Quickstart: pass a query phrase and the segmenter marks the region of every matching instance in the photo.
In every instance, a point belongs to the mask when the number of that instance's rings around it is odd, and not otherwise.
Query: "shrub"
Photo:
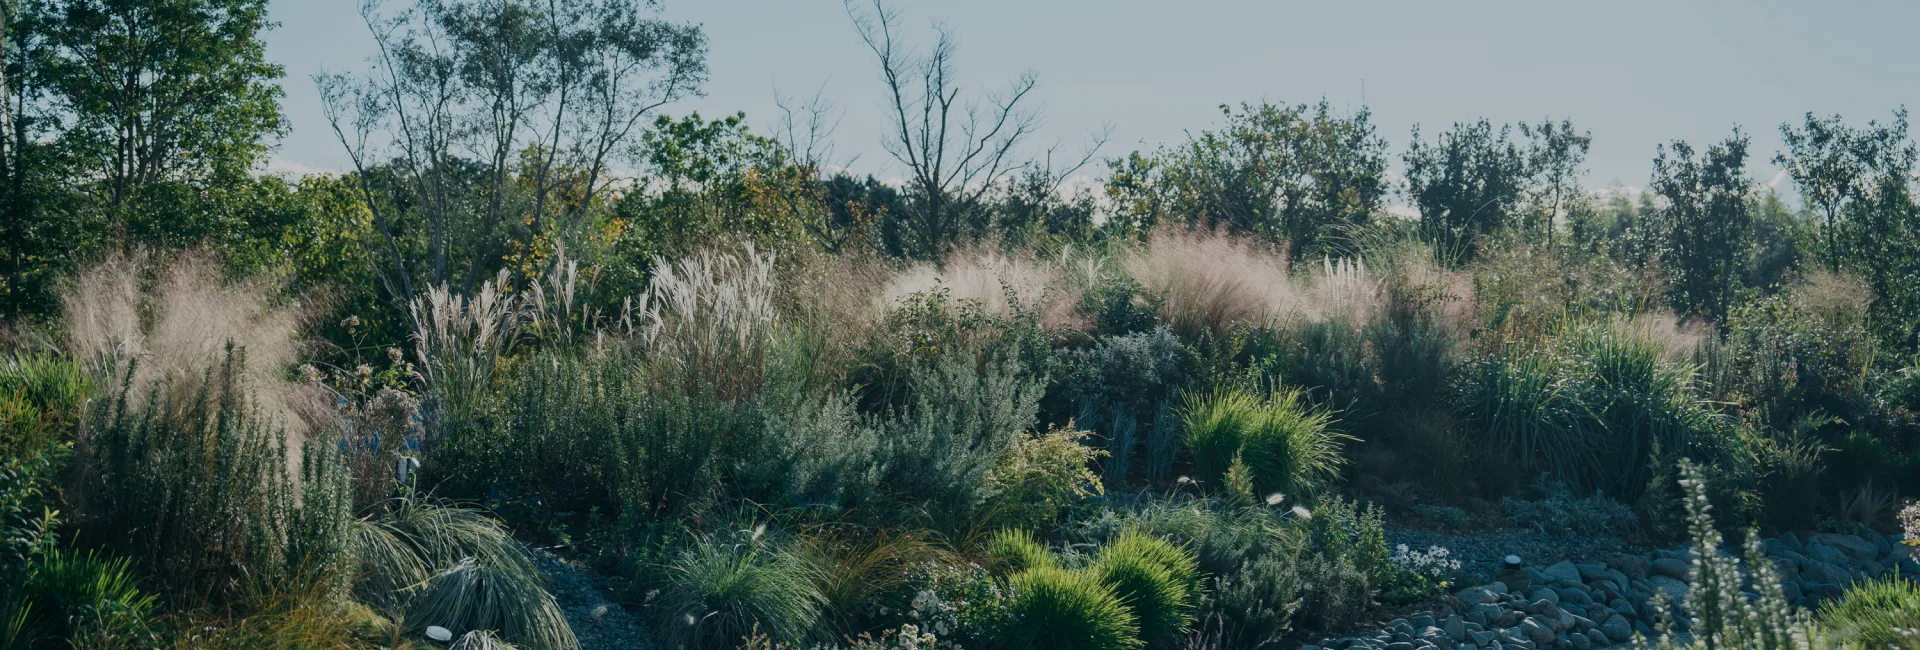
[[[1462,380],[1455,401],[1469,431],[1476,431],[1479,444],[1515,459],[1528,471],[1546,471],[1580,491],[1603,489],[1632,500],[1652,478],[1648,466],[1656,450],[1669,454],[1701,454],[1713,451],[1722,438],[1732,436],[1733,424],[1713,409],[1694,385],[1692,368],[1670,362],[1667,349],[1628,322],[1571,323],[1536,350],[1513,346],[1473,363]]]
[[[913,402],[905,411],[892,413],[884,422],[885,433],[879,454],[885,485],[900,497],[925,504],[929,510],[963,522],[992,495],[987,478],[1012,452],[1024,433],[1034,429],[1039,392],[1037,383],[1020,378],[1010,362],[991,362],[979,368],[969,354],[948,354],[912,371]]]
[[[814,508],[834,509],[871,500],[881,475],[877,455],[882,443],[880,429],[859,415],[854,397],[836,387],[816,388],[810,383],[807,352],[798,337],[782,336],[774,344],[762,393],[756,399],[756,412],[759,419],[758,452],[737,453],[732,460],[733,472],[747,494],[776,503],[791,503]]]
[[[1192,381],[1195,356],[1166,325],[1152,330],[1101,339],[1092,348],[1063,350],[1058,357],[1066,375],[1060,380],[1061,391],[1077,410],[1076,425],[1102,433],[1107,438],[1109,458],[1105,473],[1111,486],[1124,485],[1138,441],[1137,432],[1146,431],[1148,479],[1155,481],[1166,481],[1172,465],[1171,449],[1152,443],[1164,425],[1156,418],[1176,393]]]
[[[874,608],[896,597],[909,585],[911,568],[941,559],[943,554],[927,541],[927,534],[916,531],[870,530],[823,526],[802,536],[797,542],[796,555],[808,563],[810,575],[821,598],[821,623],[838,637],[871,628],[865,624],[883,615]]]
[[[820,611],[821,597],[800,559],[774,547],[758,530],[700,536],[681,556],[664,567],[666,581],[660,593],[660,618],[657,629],[673,643],[688,648],[728,648],[757,631],[779,642],[798,644],[806,641]]]
[[[1391,561],[1385,540],[1383,513],[1377,506],[1361,507],[1358,503],[1335,497],[1324,502],[1313,510],[1310,526],[1312,533],[1308,543],[1296,560],[1303,590],[1300,612],[1310,624],[1323,629],[1339,629],[1353,622],[1372,605],[1381,588],[1395,578],[1396,568]]]
[[[246,363],[242,351],[230,350],[226,362],[206,371],[193,392],[178,398],[166,382],[146,392],[143,404],[134,404],[133,368],[121,374],[120,388],[111,399],[95,400],[86,419],[91,439],[85,457],[89,467],[87,524],[95,535],[138,563],[169,588],[201,587],[229,591],[246,579],[323,575],[344,560],[351,504],[350,481],[338,452],[321,445],[306,445],[297,485],[288,470],[285,435],[258,409],[243,385]]]
[[[50,444],[34,453],[0,458],[0,583],[17,584],[26,579],[26,573],[35,561],[53,551],[58,542],[55,528],[60,522],[58,511],[54,509],[56,480],[70,454],[70,446],[66,444]]]
[[[1034,567],[1014,575],[1008,582],[1010,597],[1007,619],[1000,634],[1000,646],[1013,650],[1121,650],[1141,647],[1139,627],[1133,615],[1111,588],[1089,573],[1053,567]]]
[[[1263,399],[1242,392],[1221,390],[1206,394],[1189,395],[1183,407],[1183,425],[1197,475],[1208,481],[1221,480],[1236,456],[1242,458],[1251,470],[1254,488],[1263,494],[1311,494],[1335,476],[1344,462],[1338,449],[1345,436],[1329,431],[1330,414],[1307,405],[1298,391],[1280,390]]]
[[[1503,499],[1502,504],[1509,521],[1515,526],[1533,529],[1545,534],[1557,536],[1619,536],[1631,532],[1637,525],[1637,516],[1628,506],[1597,493],[1591,496],[1576,498],[1564,482],[1542,475],[1532,485],[1537,497],[1533,500]]]
[[[1690,534],[1692,538],[1687,611],[1691,614],[1690,641],[1676,640],[1670,602],[1663,591],[1657,591],[1654,599],[1655,621],[1660,637],[1652,647],[1661,650],[1731,648],[1758,650],[1792,649],[1809,650],[1818,644],[1820,632],[1807,613],[1790,608],[1781,590],[1780,579],[1757,534],[1749,534],[1744,564],[1721,550],[1721,537],[1711,516],[1704,470],[1688,460],[1679,463],[1680,486],[1685,492]],[[1742,590],[1748,584],[1756,595],[1750,598]],[[1635,645],[1648,648],[1643,638]]]
[[[473,557],[467,557],[439,571],[417,587],[418,593],[412,597],[407,617],[410,627],[417,630],[429,625],[439,625],[460,634],[481,630],[493,631],[518,645],[537,650],[577,650],[579,645],[553,598],[541,587],[537,573],[526,573],[513,566],[483,562]]]
[[[1220,643],[1214,647],[1258,648],[1278,643],[1292,628],[1292,620],[1300,604],[1304,587],[1299,567],[1276,555],[1260,556],[1228,573],[1215,576],[1203,620],[1213,621]]]
[[[1891,576],[1853,585],[1838,599],[1824,603],[1817,614],[1821,623],[1846,648],[1920,648],[1920,583],[1908,576]]]
[[[1022,437],[1002,464],[992,470],[987,477],[990,497],[989,511],[994,521],[1010,526],[1033,528],[1052,525],[1062,511],[1082,499],[1102,492],[1098,477],[1091,469],[1092,462],[1106,452],[1082,445],[1087,433],[1068,429]]]
[[[1141,638],[1150,646],[1167,647],[1193,622],[1193,614],[1200,596],[1201,577],[1193,554],[1165,541],[1139,532],[1125,533],[1102,547],[1090,569],[1101,582],[1111,587],[1139,624]]]
[[[1003,529],[993,534],[987,541],[985,553],[990,564],[998,570],[1007,573],[1016,573],[1035,568],[1056,567],[1060,564],[1049,549],[1035,538],[1031,532],[1018,529]]]

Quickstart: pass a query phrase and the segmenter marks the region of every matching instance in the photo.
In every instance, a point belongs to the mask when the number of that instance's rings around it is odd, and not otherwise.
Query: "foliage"
[[[1308,406],[1298,390],[1278,390],[1263,398],[1245,392],[1218,390],[1205,394],[1190,394],[1183,406],[1183,423],[1188,446],[1193,456],[1196,473],[1204,480],[1220,480],[1234,459],[1241,458],[1251,470],[1253,486],[1260,494],[1310,495],[1335,476],[1344,462],[1337,449],[1345,436],[1327,430],[1332,418],[1327,412]]]
[[[1348,116],[1338,115],[1325,100],[1315,105],[1245,104],[1219,107],[1226,123],[1220,129],[1201,132],[1182,145],[1150,154],[1137,153],[1112,162],[1105,193],[1116,207],[1115,223],[1127,233],[1146,233],[1179,220],[1190,226],[1254,235],[1276,242],[1288,242],[1293,258],[1351,253],[1348,234],[1366,226],[1381,211],[1387,192],[1385,140],[1378,136],[1365,107]]]
[[[1511,127],[1503,124],[1497,132],[1485,118],[1473,123],[1456,123],[1431,145],[1423,141],[1416,125],[1404,158],[1409,195],[1420,212],[1420,230],[1423,237],[1442,250],[1459,251],[1468,261],[1478,254],[1478,238],[1497,234],[1516,223],[1520,201],[1524,198],[1530,173],[1525,151],[1510,137]]]
[[[823,599],[805,570],[806,564],[765,537],[763,527],[750,530],[709,534],[698,537],[684,553],[664,567],[666,582],[660,595],[658,631],[682,647],[707,648],[728,648],[758,630],[777,641],[796,644],[805,641],[812,631]]]
[[[1660,219],[1668,229],[1662,255],[1672,276],[1672,300],[1677,311],[1720,320],[1730,311],[1736,291],[1741,287],[1742,258],[1752,243],[1753,233],[1751,207],[1747,199],[1750,183],[1745,171],[1749,139],[1736,128],[1726,141],[1709,146],[1697,160],[1692,146],[1681,140],[1657,149],[1651,189],[1667,202]]]
[[[140,591],[134,568],[128,558],[103,556],[75,551],[54,551],[33,561],[25,577],[16,584],[18,590],[0,602],[0,608],[20,617],[23,625],[3,632],[14,639],[27,641],[65,639],[78,645],[95,644],[137,643],[149,634],[149,617],[156,612],[157,597]]]
[[[1680,461],[1681,486],[1686,493],[1692,562],[1689,572],[1687,611],[1691,614],[1690,641],[1675,639],[1671,603],[1664,591],[1656,592],[1654,607],[1659,638],[1651,644],[1643,637],[1636,637],[1635,647],[1667,650],[1686,648],[1735,648],[1765,650],[1789,648],[1810,649],[1820,642],[1821,633],[1807,613],[1791,609],[1782,593],[1780,579],[1757,534],[1749,535],[1744,563],[1720,552],[1721,537],[1712,518],[1704,470],[1689,461]],[[1756,595],[1750,598],[1742,589],[1749,581]]]
[[[146,392],[142,403],[132,384],[133,366],[118,374],[120,387],[109,398],[94,401],[86,418],[90,435],[87,527],[122,554],[135,559],[163,585],[233,590],[244,576],[270,580],[292,578],[300,567],[335,567],[344,558],[351,495],[341,454],[325,445],[303,445],[298,459],[289,461],[285,434],[266,419],[245,390],[245,353],[230,349],[225,362],[208,370],[192,392],[176,397],[164,383]]]
[[[994,495],[988,479],[1034,426],[1039,395],[1038,385],[1019,377],[1011,363],[993,361],[979,368],[969,354],[947,354],[912,370],[913,400],[909,407],[884,419],[885,435],[879,452],[884,484],[909,503],[922,503],[947,517],[968,517]]]
[[[987,540],[984,553],[991,566],[1004,573],[1016,573],[1034,568],[1057,567],[1060,563],[1047,546],[1038,541],[1030,531],[1009,528],[997,531]]]
[[[1920,645],[1920,586],[1910,577],[1896,575],[1852,586],[1838,599],[1823,604],[1818,611],[1819,623],[1847,648],[1912,648]]]
[[[1137,532],[1125,533],[1102,546],[1089,569],[1103,583],[1111,587],[1139,624],[1141,639],[1153,647],[1169,647],[1193,621],[1193,613],[1201,596],[1200,587],[1203,577],[1191,552],[1149,535]]]
[[[1302,559],[1299,569],[1304,590],[1300,612],[1307,622],[1323,629],[1338,629],[1354,621],[1373,603],[1383,586],[1399,575],[1386,546],[1382,511],[1375,505],[1361,506],[1356,502],[1334,497],[1314,509],[1311,521],[1311,552]]]
[[[1655,453],[1699,453],[1731,435],[1732,424],[1708,404],[1695,384],[1693,368],[1669,361],[1667,351],[1644,331],[1624,322],[1575,323],[1563,327],[1558,334],[1534,349],[1514,345],[1469,364],[1456,394],[1458,412],[1483,444],[1519,461],[1524,469],[1547,472],[1579,491],[1601,489],[1629,498],[1636,497],[1648,478],[1647,464]]]
[[[1015,527],[1036,527],[1053,524],[1062,510],[1084,498],[1101,494],[1099,478],[1091,469],[1091,463],[1106,452],[1083,445],[1086,432],[1067,430],[1055,430],[1048,433],[1021,437],[1002,464],[989,472],[986,479],[991,494],[988,508],[995,520]]]
[[[1637,516],[1628,506],[1598,493],[1585,497],[1576,497],[1566,484],[1541,474],[1533,483],[1536,499],[1522,500],[1509,497],[1502,500],[1502,506],[1510,523],[1518,527],[1534,529],[1544,534],[1559,536],[1590,536],[1601,535],[1622,536],[1633,532],[1637,525]]]
[[[72,434],[82,413],[82,404],[91,390],[85,376],[72,358],[44,353],[14,354],[0,360],[0,457],[17,458],[29,456],[57,441],[63,440]]]
[[[1010,649],[1117,650],[1141,647],[1140,630],[1136,618],[1115,591],[1091,573],[1054,567],[1033,567],[1013,575],[1008,581],[1009,600],[1007,618],[1000,632],[999,646]]]
[[[29,454],[0,457],[0,581],[15,584],[25,581],[30,568],[36,560],[54,552],[58,543],[56,526],[60,523],[59,511],[53,506],[57,503],[56,480],[71,454],[68,444],[50,444],[45,448]]]

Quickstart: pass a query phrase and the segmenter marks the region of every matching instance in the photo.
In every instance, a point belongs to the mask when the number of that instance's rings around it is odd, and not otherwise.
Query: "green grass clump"
[[[482,562],[470,556],[441,571],[419,587],[420,592],[412,601],[407,620],[413,626],[438,625],[460,633],[482,630],[497,631],[499,635],[534,650],[577,650],[579,645],[553,598],[543,589],[538,573],[525,573],[508,566]]]
[[[658,628],[675,645],[688,648],[729,648],[758,631],[778,643],[800,644],[807,640],[818,617],[823,600],[805,568],[806,562],[776,549],[755,534],[744,540],[711,536],[699,538],[688,551],[665,567],[666,583],[661,593],[663,614]]]
[[[1188,396],[1183,408],[1183,424],[1197,474],[1205,481],[1216,482],[1224,478],[1236,455],[1252,470],[1253,487],[1262,494],[1276,493],[1294,495],[1314,492],[1337,474],[1344,462],[1339,445],[1348,437],[1328,430],[1332,419],[1328,412],[1311,407],[1298,390],[1277,390],[1264,399],[1244,392],[1224,390]]]
[[[1041,567],[1020,572],[1009,580],[1010,602],[1008,606],[1008,618],[1001,631],[1002,646],[1011,650],[1128,650],[1141,647],[1140,628],[1134,616],[1113,589],[1091,574],[1054,567]]]
[[[1112,588],[1137,621],[1142,639],[1153,647],[1168,647],[1191,625],[1198,602],[1201,577],[1193,554],[1166,541],[1135,531],[1128,531],[1102,548],[1090,570],[1103,583]]]
[[[990,563],[999,570],[1014,573],[1036,568],[1053,568],[1060,565],[1048,548],[1034,537],[1028,530],[1004,529],[993,534],[988,540],[986,546],[986,555]]]
[[[129,558],[104,556],[72,551],[55,551],[34,562],[24,583],[8,586],[9,597],[0,602],[0,612],[7,616],[0,623],[0,647],[39,647],[32,644],[39,640],[71,640],[79,648],[82,641],[123,638],[141,631],[158,603],[154,595],[141,593]]]
[[[1819,611],[1819,621],[1847,648],[1920,648],[1920,584],[1911,577],[1894,576],[1854,585],[1837,600],[1826,603]]]

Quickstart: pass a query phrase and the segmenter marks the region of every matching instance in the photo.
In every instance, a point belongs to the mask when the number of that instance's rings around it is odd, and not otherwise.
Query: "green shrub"
[[[1023,436],[1016,444],[1007,458],[988,475],[989,511],[991,521],[1004,525],[1028,528],[1052,527],[1062,511],[1074,506],[1082,499],[1102,493],[1099,477],[1091,471],[1092,463],[1106,452],[1083,445],[1086,432],[1062,428],[1038,435]]]
[[[1613,322],[1568,324],[1537,350],[1513,346],[1471,364],[1459,388],[1456,403],[1468,431],[1476,432],[1479,443],[1517,461],[1528,471],[1550,473],[1579,491],[1604,490],[1630,500],[1638,496],[1652,476],[1649,467],[1655,453],[1703,455],[1733,433],[1733,422],[1714,410],[1694,384],[1692,367],[1666,361],[1666,349],[1632,324]]]
[[[1302,588],[1300,613],[1308,623],[1321,629],[1340,629],[1354,622],[1373,604],[1381,588],[1393,580],[1396,568],[1391,561],[1385,539],[1383,513],[1377,506],[1360,507],[1359,503],[1336,497],[1325,501],[1313,510],[1310,526],[1312,533],[1307,545],[1294,557]]]
[[[1533,488],[1536,498],[1531,500],[1504,498],[1502,504],[1510,523],[1518,527],[1534,529],[1544,534],[1560,536],[1626,535],[1637,526],[1637,516],[1628,506],[1599,494],[1576,498],[1566,484],[1542,475],[1536,479]]]
[[[1263,399],[1242,392],[1221,390],[1207,394],[1189,395],[1183,409],[1183,425],[1197,475],[1206,481],[1221,481],[1236,456],[1243,459],[1252,472],[1254,487],[1262,494],[1310,495],[1335,476],[1344,462],[1338,448],[1347,437],[1327,430],[1332,417],[1325,411],[1308,406],[1298,391],[1280,390]]]
[[[979,368],[970,354],[948,354],[912,370],[913,396],[911,406],[886,418],[879,456],[885,486],[901,499],[919,503],[953,521],[966,521],[991,495],[988,477],[1006,458],[1024,434],[1035,428],[1040,387],[1036,382],[1022,379],[1013,363],[993,362]]]
[[[1089,573],[1053,567],[1035,567],[1016,574],[1008,582],[1009,599],[1008,615],[1000,634],[1000,645],[1011,650],[1124,650],[1141,647],[1138,622],[1113,590]]]
[[[1277,555],[1268,555],[1259,557],[1236,568],[1232,572],[1215,576],[1212,590],[1206,604],[1204,621],[1213,621],[1221,642],[1214,647],[1260,648],[1278,643],[1291,629],[1296,610],[1301,606],[1303,589],[1301,567]]]
[[[439,571],[415,589],[406,617],[409,626],[416,631],[428,625],[437,625],[461,634],[479,630],[494,631],[517,645],[536,650],[577,650],[579,645],[553,598],[542,587],[537,573],[529,574],[509,565],[485,563],[472,557],[467,557]]]
[[[24,580],[27,569],[38,559],[53,551],[58,542],[55,527],[60,523],[59,512],[53,508],[56,499],[55,484],[59,473],[71,452],[69,444],[52,444],[33,453],[0,458],[0,583],[17,584]]]
[[[1089,570],[1102,582],[1111,588],[1133,615],[1140,628],[1140,636],[1151,647],[1168,647],[1191,625],[1200,595],[1201,576],[1192,553],[1157,538],[1137,532],[1129,532],[1122,535],[1101,548]]]
[[[1193,381],[1193,368],[1197,361],[1195,354],[1165,325],[1150,330],[1100,339],[1092,348],[1064,350],[1057,355],[1064,370],[1060,384],[1062,396],[1074,405],[1076,426],[1100,433],[1105,439],[1109,458],[1103,469],[1109,486],[1125,486],[1142,440],[1149,442],[1144,447],[1148,480],[1158,482],[1168,480],[1173,461],[1171,445],[1157,444],[1161,436],[1169,434],[1159,416],[1175,395]]]
[[[688,550],[664,567],[665,583],[660,594],[658,631],[674,644],[690,648],[730,648],[757,630],[777,642],[800,644],[807,640],[819,614],[822,599],[801,560],[775,548],[755,530],[729,535],[710,535],[697,538]]]
[[[196,587],[227,591],[249,580],[281,580],[335,576],[346,558],[351,503],[350,478],[337,450],[329,443],[304,444],[297,489],[290,471],[284,434],[257,409],[243,384],[245,360],[242,351],[230,348],[225,363],[206,371],[204,380],[190,385],[162,384],[147,392],[142,403],[133,403],[132,367],[125,368],[121,386],[113,398],[94,401],[87,416],[90,438],[87,496],[89,539],[100,540],[131,559],[168,589]],[[174,388],[191,388],[182,396]]]
[[[1817,614],[1821,623],[1844,647],[1864,649],[1871,648],[1920,648],[1920,583],[1909,576],[1892,576],[1853,585],[1839,599],[1824,603]]]
[[[1037,540],[1031,532],[1018,529],[1003,529],[994,533],[986,543],[985,554],[988,561],[994,568],[1007,573],[1017,573],[1028,569],[1058,567],[1060,563],[1046,546]]]

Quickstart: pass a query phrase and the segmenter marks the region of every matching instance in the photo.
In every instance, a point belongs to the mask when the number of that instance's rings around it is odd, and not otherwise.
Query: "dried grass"
[[[1141,286],[1162,298],[1162,317],[1186,337],[1205,331],[1219,336],[1235,326],[1288,325],[1336,320],[1360,326],[1378,317],[1385,306],[1385,290],[1380,278],[1360,259],[1326,260],[1300,277],[1291,272],[1285,250],[1221,232],[1163,227],[1152,235],[1144,246],[1126,252],[1123,264]]]
[[[1028,255],[1008,255],[987,246],[952,251],[938,266],[928,264],[917,265],[892,278],[881,295],[882,306],[892,306],[909,295],[944,288],[954,300],[977,303],[984,313],[1005,317],[1018,310],[1036,310],[1044,327],[1082,329],[1086,323],[1076,314],[1082,293],[1078,283],[1072,281],[1065,261],[1047,261]]]

